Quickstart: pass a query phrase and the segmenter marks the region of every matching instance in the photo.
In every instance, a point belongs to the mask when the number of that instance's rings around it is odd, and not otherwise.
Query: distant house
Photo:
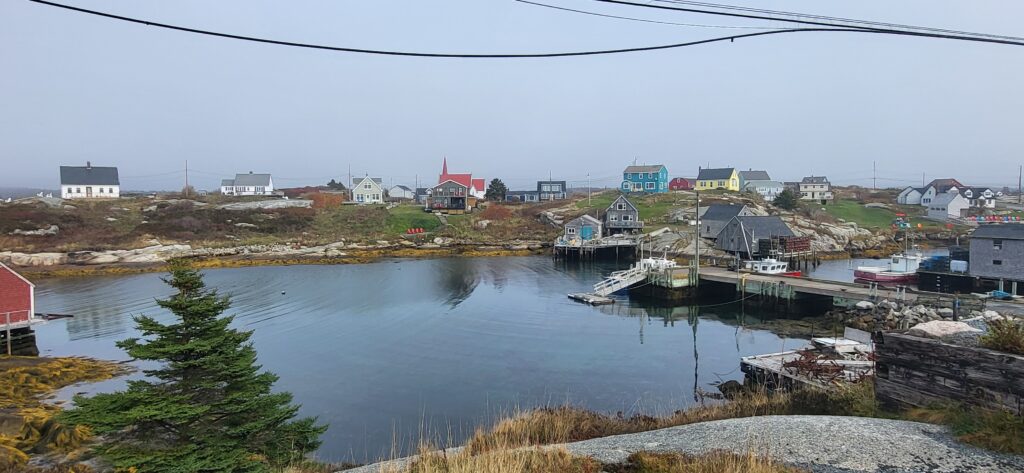
[[[961,194],[948,192],[939,195],[933,199],[928,205],[926,214],[929,219],[943,220],[963,217],[964,211],[970,207],[969,203]]]
[[[543,201],[564,200],[567,196],[567,181],[557,181],[550,180],[546,181],[538,181],[536,190],[524,191],[510,191],[506,193],[505,200],[511,202],[536,202]]]
[[[772,181],[769,175],[766,171],[760,170],[759,171],[753,170],[749,170],[747,171],[738,171],[738,176],[740,180],[739,184],[741,191],[749,181]]]
[[[1020,268],[1024,267],[1024,224],[986,224],[980,226],[971,234],[969,252],[970,257],[969,274],[974,277],[991,281],[997,284],[996,288],[1017,295],[1024,287],[1018,283],[1024,282],[1024,275]]]
[[[759,240],[775,237],[796,236],[786,223],[779,216],[737,216],[730,220],[720,232],[715,240],[715,248],[747,258],[753,258],[759,256]]]
[[[833,199],[833,195],[830,183],[826,177],[822,176],[809,176],[802,179],[800,183],[799,194],[802,200],[816,201],[821,204],[826,204]]]
[[[249,196],[272,195],[274,191],[274,187],[271,174],[255,174],[251,171],[246,174],[236,174],[235,179],[224,179],[221,183],[221,194],[235,196]]]
[[[14,329],[29,326],[35,316],[34,293],[34,284],[4,264],[0,262],[0,335],[8,329]]]
[[[449,173],[446,159],[444,157],[441,175],[439,175],[438,184],[442,184],[449,180],[457,182],[463,185],[468,189],[469,195],[481,200],[485,198],[486,188],[486,180],[482,178],[473,178],[472,173]]]
[[[769,180],[749,180],[744,183],[742,190],[744,192],[756,193],[766,200],[769,201],[773,200],[785,189],[785,185],[782,182]]]
[[[739,177],[735,168],[708,168],[699,170],[696,189],[700,191],[717,189],[737,192],[740,190]]]
[[[419,204],[426,204],[428,198],[430,194],[431,188],[416,188],[415,193],[415,202]]]
[[[620,188],[623,192],[646,193],[661,193],[668,192],[668,187],[669,181],[667,168],[663,165],[632,165],[625,168],[623,172],[623,179]]]
[[[606,233],[610,235],[617,234],[636,233],[642,230],[644,225],[639,216],[639,212],[636,206],[629,201],[625,196],[619,195],[606,210],[604,225]]]
[[[599,220],[589,215],[584,215],[565,223],[564,236],[565,240],[570,241],[577,239],[584,241],[599,238],[603,235],[603,223]]]
[[[669,190],[673,191],[690,190],[694,190],[696,183],[696,179],[690,178],[681,178],[677,177],[672,179],[669,184]]]
[[[406,186],[402,185],[396,185],[388,189],[388,197],[393,200],[415,200],[415,192],[410,188]]]
[[[354,179],[351,187],[352,197],[352,201],[361,204],[376,204],[383,203],[385,192],[383,186],[383,182],[382,178],[378,178],[366,176]]]
[[[995,208],[997,194],[992,189],[985,187],[966,187],[960,190],[960,194],[966,199],[972,208]]]
[[[701,238],[716,238],[728,222],[738,216],[750,216],[754,214],[750,209],[743,205],[721,204],[713,204],[702,209],[698,209],[698,220],[699,228],[698,233]]]
[[[897,204],[904,205],[921,205],[921,199],[927,189],[908,186],[899,193],[897,197]]]
[[[470,212],[475,205],[477,200],[475,196],[471,194],[470,188],[463,183],[452,180],[446,180],[431,189],[429,198],[427,200],[426,209],[439,212],[459,214],[463,213]]]
[[[925,186],[922,191],[922,196],[920,201],[920,205],[927,207],[931,204],[933,200],[942,194],[953,192],[958,193],[960,189],[966,187],[957,180],[952,178],[944,178],[942,179],[935,179]]]
[[[86,166],[60,166],[61,195],[62,199],[85,199],[108,198],[120,198],[120,189],[118,171],[117,167],[91,167],[91,162],[87,162]]]

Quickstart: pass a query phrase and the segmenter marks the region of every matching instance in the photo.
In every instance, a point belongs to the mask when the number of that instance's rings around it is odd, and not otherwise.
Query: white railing
[[[647,278],[648,269],[639,265],[627,270],[619,271],[614,272],[604,280],[594,285],[594,292],[599,295],[606,296],[640,282]]]

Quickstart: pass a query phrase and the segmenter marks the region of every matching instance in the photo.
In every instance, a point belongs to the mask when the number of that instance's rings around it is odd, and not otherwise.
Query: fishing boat
[[[750,260],[745,262],[744,267],[745,270],[758,274],[792,276],[797,277],[801,276],[802,272],[798,270],[790,271],[788,267],[788,262],[784,262],[771,258],[766,258],[758,260]]]
[[[917,281],[917,271],[924,258],[921,253],[909,254],[904,253],[892,255],[885,266],[861,266],[856,268],[854,273],[855,278],[872,282],[909,283],[913,283]]]

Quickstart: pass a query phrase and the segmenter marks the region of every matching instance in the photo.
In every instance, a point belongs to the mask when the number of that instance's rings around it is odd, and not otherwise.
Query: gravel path
[[[997,454],[956,442],[945,427],[913,422],[853,417],[812,416],[763,416],[701,423],[634,434],[615,436],[567,444],[566,449],[575,454],[589,456],[606,463],[623,462],[630,453],[638,451],[677,452],[697,454],[717,449],[741,452],[754,451],[821,473],[876,472],[944,472],[949,473],[1024,472],[1024,457]],[[371,473],[379,471],[379,467],[372,465],[348,471],[352,473]]]

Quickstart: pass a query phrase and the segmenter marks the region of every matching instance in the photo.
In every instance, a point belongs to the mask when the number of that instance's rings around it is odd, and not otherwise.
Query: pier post
[[[5,324],[6,348],[6,352],[8,356],[12,356],[12,341],[10,323],[11,323],[10,312],[5,313],[5,318],[6,326]]]

